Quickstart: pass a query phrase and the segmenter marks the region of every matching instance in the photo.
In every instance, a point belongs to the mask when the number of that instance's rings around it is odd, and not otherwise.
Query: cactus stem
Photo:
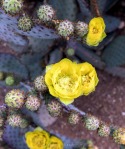
[[[91,2],[91,8],[93,12],[96,16],[96,17],[100,17],[101,16],[98,5],[97,0],[93,0],[89,1]]]

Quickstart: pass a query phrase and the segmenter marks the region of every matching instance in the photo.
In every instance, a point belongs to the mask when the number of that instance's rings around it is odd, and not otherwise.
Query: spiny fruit
[[[99,119],[93,116],[89,115],[85,118],[85,122],[84,120],[85,124],[85,127],[89,130],[97,130],[95,129],[99,128],[100,123]]]
[[[6,13],[8,13],[12,15],[16,15],[17,14],[22,10],[23,4],[23,0],[3,0],[2,3],[3,9],[4,9]]]
[[[19,19],[18,24],[18,28],[23,31],[26,32],[26,31],[30,31],[31,30],[33,26],[33,22],[32,22],[31,18],[25,15]]]
[[[2,72],[0,72],[0,81],[4,79],[4,73]]]
[[[75,111],[71,111],[70,115],[69,116],[68,121],[70,124],[74,124],[74,125],[79,123],[80,119],[80,117],[79,113]]]
[[[64,37],[69,37],[72,33],[73,35],[74,30],[74,26],[73,23],[67,20],[63,20],[65,21],[60,22],[57,28],[57,30],[58,34]]]
[[[55,14],[55,10],[49,5],[41,5],[38,10],[37,13],[39,19],[43,22],[47,22],[52,20],[53,19],[54,19]]]
[[[114,139],[116,143],[120,144],[125,145],[125,128],[120,128],[116,130],[113,132],[113,139]]]
[[[60,115],[62,110],[62,106],[61,103],[56,100],[51,100],[47,105],[47,109],[51,116],[56,117]]]
[[[88,25],[86,23],[79,21],[78,21],[75,26],[75,33],[80,37],[82,37],[87,34],[88,30]]]
[[[45,83],[45,81],[44,76],[38,76],[34,81],[34,85],[36,90],[42,92],[48,91],[46,90],[48,89]]]
[[[108,137],[110,134],[110,127],[109,126],[105,124],[101,124],[98,129],[98,132],[99,136],[106,137]]]
[[[14,85],[15,81],[14,76],[7,76],[5,80],[6,85],[10,86]]]
[[[20,114],[11,114],[13,115],[9,115],[7,119],[8,124],[12,126],[13,127],[18,127],[25,128],[29,125],[28,124],[27,120],[23,118]]]
[[[9,107],[16,108],[18,109],[22,107],[25,101],[25,96],[24,92],[20,91],[22,90],[16,89],[14,89],[10,91],[6,94],[5,98],[5,102]]]
[[[26,108],[32,111],[35,111],[39,109],[37,108],[39,108],[41,104],[41,101],[38,97],[31,95],[26,99],[25,107],[26,105]]]

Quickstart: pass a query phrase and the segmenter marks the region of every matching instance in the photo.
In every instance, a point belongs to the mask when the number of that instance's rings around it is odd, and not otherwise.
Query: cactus
[[[55,12],[55,11],[51,6],[47,5],[41,5],[38,10],[37,13],[39,19],[43,22],[47,22],[52,21],[53,18],[54,20]]]
[[[12,73],[16,74],[16,75],[26,79],[27,77],[28,79],[28,72],[25,66],[22,64],[21,63],[16,57],[10,54],[2,54],[1,52],[0,57],[0,62],[1,60],[0,65],[0,71],[2,71],[8,73]]]
[[[56,117],[60,115],[62,110],[62,106],[60,102],[59,104],[59,102],[55,100],[51,100],[47,105],[47,109],[49,112],[51,116]]]
[[[85,121],[85,127],[89,130],[95,130],[99,128],[100,123],[99,119],[93,116],[89,115],[85,118],[84,123]]]
[[[12,90],[7,93],[5,97],[5,103],[10,107],[14,108],[18,108],[18,109],[22,107],[25,101],[25,94],[20,90],[15,90],[17,89],[13,90]]]
[[[25,15],[23,17],[19,18],[18,23],[18,28],[25,32],[28,31],[30,31],[31,30],[33,26],[33,22],[32,22],[31,18]]]
[[[23,6],[23,0],[2,0],[2,4],[3,8],[4,9],[6,13],[8,13],[12,15],[18,14],[21,10]]]
[[[76,5],[76,1],[74,0],[67,0],[69,1],[65,0],[61,1],[63,0],[49,0],[48,3],[53,6],[53,7],[56,11],[57,18],[61,20],[66,19],[67,19],[71,21],[75,21],[77,17],[77,15],[78,9]]]
[[[25,104],[26,108],[32,111],[35,111],[39,109],[37,108],[39,108],[41,104],[41,100],[37,97],[32,95],[30,95],[26,100]]]
[[[14,76],[7,76],[5,80],[6,85],[11,86],[13,86],[15,82]]]
[[[25,119],[19,114],[12,114],[7,117],[7,121],[10,126],[15,127],[26,128],[28,125],[28,121]]]
[[[47,90],[47,85],[46,87],[44,76],[38,76],[34,81],[34,85],[36,90],[42,92],[48,91]]]
[[[25,142],[24,135],[26,132],[31,130],[31,128],[29,127],[25,129],[23,129],[16,127],[16,128],[9,125],[6,125],[4,131],[4,133],[3,138],[5,142],[13,148],[18,149],[28,149],[28,148]]]
[[[79,123],[80,119],[80,117],[79,113],[78,113],[75,111],[71,111],[70,115],[69,116],[68,121],[70,124],[74,124],[74,125]]]
[[[57,28],[57,30],[58,34],[64,37],[69,37],[72,33],[73,35],[74,30],[74,26],[73,26],[72,22],[71,22],[67,20],[61,22],[60,23]]]

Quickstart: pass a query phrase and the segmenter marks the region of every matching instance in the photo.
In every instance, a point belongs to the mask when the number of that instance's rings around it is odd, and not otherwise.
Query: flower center
[[[42,138],[34,137],[33,140],[34,144],[39,147],[41,147],[45,144],[45,140]]]
[[[93,30],[93,34],[94,34],[98,33],[98,29],[94,27]]]
[[[69,76],[63,76],[59,78],[57,83],[62,90],[65,90],[69,92],[72,92],[72,90],[74,83],[73,79]]]
[[[88,75],[83,75],[82,78],[82,85],[90,83],[91,77]]]

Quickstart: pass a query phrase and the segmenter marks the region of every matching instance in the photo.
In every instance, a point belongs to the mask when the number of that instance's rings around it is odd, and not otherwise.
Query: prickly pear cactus
[[[0,71],[2,71],[8,73],[13,73],[19,76],[20,77],[25,79],[28,78],[28,71],[24,65],[14,56],[10,54],[2,54],[1,52],[0,57]]]
[[[62,20],[63,19],[69,19],[71,21],[77,20],[76,19],[78,9],[76,3],[76,1],[74,0],[62,0],[64,1],[60,0],[49,0],[48,2],[54,7],[57,12],[56,11],[57,17],[57,18]]]
[[[26,146],[24,134],[28,131],[32,130],[31,129],[30,127],[25,129],[11,127],[10,125],[6,125],[4,132],[3,138],[5,142],[13,148],[16,149],[28,149],[27,144]]]

